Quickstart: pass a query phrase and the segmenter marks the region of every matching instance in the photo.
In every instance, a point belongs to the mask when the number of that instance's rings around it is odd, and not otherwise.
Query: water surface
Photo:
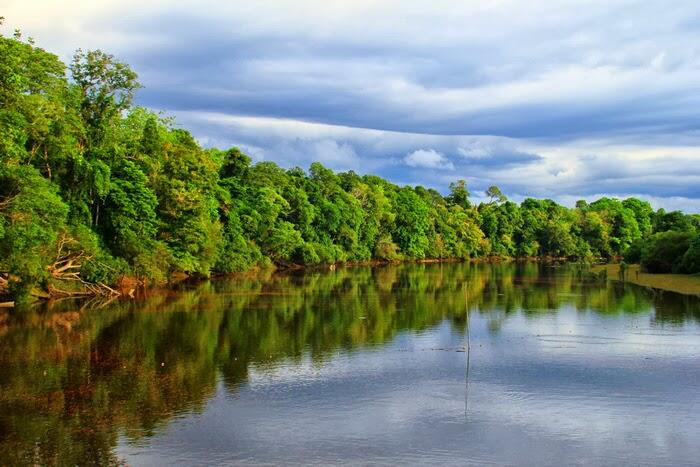
[[[128,464],[133,465],[310,464],[697,465],[700,458],[700,309],[699,299],[627,285],[586,281],[576,267],[507,262],[495,265],[451,264],[389,266],[218,280],[103,306],[67,302],[20,316],[0,316],[0,465]]]

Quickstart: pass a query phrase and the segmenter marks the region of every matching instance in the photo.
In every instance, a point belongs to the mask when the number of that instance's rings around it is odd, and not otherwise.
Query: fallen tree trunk
[[[60,240],[58,244],[56,257],[53,263],[47,268],[53,280],[61,282],[79,282],[80,290],[65,290],[49,284],[49,295],[54,297],[91,296],[91,295],[109,297],[122,295],[118,291],[101,282],[92,282],[84,280],[81,276],[80,272],[85,263],[93,259],[83,251],[70,251],[64,254],[64,248],[75,241],[65,234]]]
[[[100,281],[94,282],[86,280],[81,276],[81,271],[86,264],[93,260],[93,257],[81,249],[74,248],[79,244],[67,233],[63,233],[56,244],[56,254],[52,262],[45,267],[48,274],[48,284],[45,289],[32,288],[30,295],[36,299],[49,300],[59,298],[94,296],[111,298],[121,296],[120,292]],[[0,271],[0,297],[6,296],[11,299],[11,283],[22,281],[19,277],[12,276],[8,271]],[[15,305],[13,301],[1,302],[7,308],[9,303]]]

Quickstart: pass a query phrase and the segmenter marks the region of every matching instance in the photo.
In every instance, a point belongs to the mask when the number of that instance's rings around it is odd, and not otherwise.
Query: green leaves
[[[148,180],[144,173],[133,162],[126,160],[114,168],[113,179],[105,202],[102,227],[104,237],[115,252],[128,258],[136,258],[151,251],[154,247],[155,240],[158,230],[158,221],[156,213],[158,201],[156,195],[148,186]]]
[[[680,266],[677,268],[682,272],[692,274],[700,273],[700,235],[696,235],[691,241],[689,247],[684,254]]]
[[[399,191],[396,200],[396,226],[392,235],[403,252],[410,258],[424,258],[429,242],[427,235],[427,231],[429,227],[428,219],[429,207],[411,188],[405,187]]]
[[[67,84],[64,77],[64,66],[55,55],[17,39],[0,37],[0,160],[3,164],[24,163],[35,154],[37,148],[51,131],[51,123],[58,120],[57,115],[61,113],[61,99],[67,88]]]
[[[654,273],[662,273],[681,272],[681,265],[684,256],[688,250],[693,235],[687,232],[669,231],[655,234],[650,237],[642,248],[641,259],[642,266],[646,271]]]
[[[55,186],[41,176],[37,170],[30,166],[12,166],[2,165],[0,169],[0,271],[8,274],[13,280],[13,288],[16,295],[25,294],[37,283],[47,278],[46,264],[54,257],[53,247],[60,232],[66,228],[67,207],[59,197]]]
[[[489,201],[473,207],[465,180],[450,183],[448,196],[424,187],[400,187],[377,176],[335,172],[315,161],[306,173],[301,167],[287,170],[270,161],[255,162],[238,148],[204,150],[188,131],[173,126],[173,120],[132,105],[134,93],[140,86],[132,68],[101,51],[77,51],[70,66],[71,82],[65,77],[65,65],[54,55],[20,39],[0,37],[0,276],[4,283],[10,278],[17,293],[36,286],[48,287],[50,266],[68,253],[82,260],[74,266],[87,280],[112,281],[124,273],[151,280],[166,280],[173,271],[205,276],[271,265],[316,264],[377,259],[465,258],[489,255],[512,256],[615,257],[627,252],[650,265],[658,256],[673,256],[672,263],[658,268],[696,272],[699,267],[697,234],[700,218],[677,212],[653,211],[649,203],[636,199],[602,199],[570,209],[549,200],[526,199],[520,205],[509,201],[495,184],[484,192]],[[671,230],[685,232],[682,238],[677,234],[650,235]]]
[[[111,119],[116,118],[120,112],[128,108],[132,103],[134,91],[141,87],[137,80],[137,75],[127,64],[117,61],[114,57],[99,50],[85,51],[78,49],[73,58],[70,68],[72,78],[79,90],[82,99],[80,105],[80,113],[89,131],[90,136],[88,143],[92,146],[99,144],[104,136],[106,126],[110,124]]]

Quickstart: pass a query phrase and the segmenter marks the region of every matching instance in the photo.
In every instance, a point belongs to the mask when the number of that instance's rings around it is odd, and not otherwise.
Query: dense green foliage
[[[255,163],[238,149],[203,149],[188,131],[174,127],[170,120],[132,104],[134,90],[139,88],[136,74],[125,64],[100,51],[77,52],[66,74],[66,66],[55,56],[16,35],[12,38],[0,37],[0,290],[19,296],[37,288],[50,291],[55,280],[112,284],[122,274],[149,280],[163,280],[174,272],[205,276],[270,265],[317,264],[353,261],[499,256],[618,257],[629,249],[649,258],[664,248],[639,250],[639,241],[657,232],[682,231],[688,238],[675,270],[698,271],[698,233],[700,218],[677,212],[653,211],[649,203],[636,199],[621,200],[605,198],[569,209],[549,200],[527,199],[520,204],[509,201],[495,185],[485,191],[489,201],[474,206],[464,180],[451,184],[448,196],[424,187],[400,187],[378,177],[353,173],[336,173],[315,162],[307,172],[299,168],[284,169],[271,162]],[[657,246],[667,237],[653,237]]]
[[[645,243],[641,250],[641,263],[648,272],[657,273],[661,273],[680,272],[680,266],[687,250],[688,250],[692,234],[685,232],[669,231],[656,234],[649,238]]]

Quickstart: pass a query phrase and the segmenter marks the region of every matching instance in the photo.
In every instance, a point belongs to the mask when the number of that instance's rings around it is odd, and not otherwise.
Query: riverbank
[[[700,296],[700,276],[696,275],[676,274],[656,274],[646,273],[642,271],[639,265],[628,265],[624,280],[625,282],[655,289],[674,292],[687,295],[693,295]],[[590,271],[598,275],[604,270],[608,279],[614,281],[622,281],[620,274],[620,264],[604,264],[593,266]]]
[[[460,262],[483,263],[491,263],[515,261],[522,262],[568,262],[566,258],[546,256],[540,257],[521,257],[489,256],[468,259],[452,258],[433,258],[413,260],[376,260],[343,262],[319,265],[308,265],[296,264],[278,265],[267,268],[256,267],[246,271],[212,276],[212,278],[220,279],[230,277],[246,277],[303,270],[312,271],[335,270],[336,268],[371,267],[405,264],[456,263]],[[675,292],[683,294],[700,296],[700,276],[679,274],[654,274],[642,272],[639,265],[628,265],[625,282],[655,289]],[[106,298],[111,299],[120,297],[131,298],[148,295],[178,283],[203,280],[202,278],[181,273],[174,273],[169,281],[150,284],[132,277],[123,277],[109,289],[110,293]],[[621,265],[616,264],[598,264],[591,267],[591,272],[597,275],[604,273],[609,280],[620,281],[619,270]],[[35,295],[36,302],[66,298],[93,297],[98,296],[85,290],[55,295]],[[14,308],[15,302],[7,300],[0,300],[0,308]]]
[[[463,262],[478,263],[492,263],[512,261],[565,261],[567,258],[558,258],[546,256],[538,257],[522,257],[488,256],[471,258],[436,258],[410,259],[350,261],[321,264],[307,264],[291,263],[272,265],[265,267],[257,266],[248,270],[223,274],[214,274],[208,278],[202,276],[192,275],[182,272],[173,272],[167,281],[151,282],[131,276],[123,276],[114,283],[109,285],[99,284],[99,288],[94,287],[86,288],[84,284],[73,282],[67,282],[54,279],[49,291],[35,290],[31,293],[32,299],[30,305],[42,302],[70,298],[88,298],[103,297],[109,300],[116,298],[133,298],[137,295],[142,297],[151,293],[157,293],[165,288],[184,282],[195,282],[208,279],[220,279],[268,275],[276,273],[287,273],[295,271],[333,271],[337,268],[372,267],[407,264],[459,263]],[[15,303],[10,296],[0,294],[0,308],[15,308]],[[64,285],[56,287],[59,283]]]

